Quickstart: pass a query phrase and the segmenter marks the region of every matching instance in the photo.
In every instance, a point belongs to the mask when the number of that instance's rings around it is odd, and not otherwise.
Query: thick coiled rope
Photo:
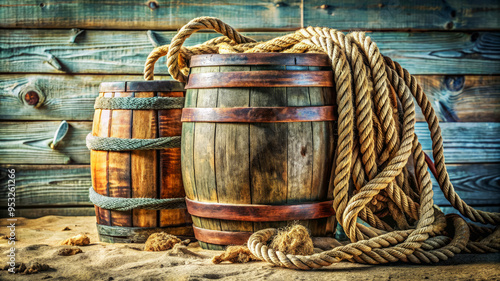
[[[167,66],[173,78],[182,82],[186,81],[188,70],[187,63],[191,56],[200,54],[277,52],[288,53],[323,53],[329,56],[333,70],[338,108],[338,143],[333,173],[333,207],[336,212],[336,219],[346,232],[352,243],[310,256],[286,255],[267,246],[268,241],[276,234],[276,229],[267,229],[255,232],[249,239],[247,244],[251,252],[261,259],[280,266],[296,269],[311,269],[329,265],[343,260],[374,264],[401,261],[419,263],[436,262],[450,258],[462,251],[490,252],[500,250],[499,233],[486,228],[470,226],[458,215],[445,216],[433,206],[432,184],[422,148],[414,132],[415,116],[414,98],[420,107],[429,125],[440,188],[451,203],[460,213],[474,221],[496,225],[500,224],[500,214],[475,210],[462,201],[454,190],[445,167],[442,138],[437,117],[416,79],[398,64],[381,54],[375,42],[361,32],[346,34],[330,28],[309,27],[265,42],[259,42],[241,35],[230,26],[215,18],[204,17],[193,20],[183,27],[173,39],[170,45],[157,48],[150,54],[146,63],[144,76],[146,80],[153,80],[154,63],[162,56],[167,55]],[[196,31],[205,29],[214,30],[224,35],[196,46],[187,48],[182,46],[185,40]],[[380,219],[390,214],[401,230],[393,231],[392,227]],[[489,235],[481,240],[471,241],[471,228],[476,236]],[[355,187],[354,193],[349,194],[349,183],[352,179]],[[414,174],[407,169],[408,161],[412,162],[415,169]],[[358,218],[368,223],[371,228],[358,223]]]

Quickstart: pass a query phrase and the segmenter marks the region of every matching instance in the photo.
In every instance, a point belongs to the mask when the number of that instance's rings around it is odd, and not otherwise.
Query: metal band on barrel
[[[208,243],[212,244],[223,245],[242,245],[246,243],[248,239],[254,232],[226,231],[210,230],[193,226],[194,235],[197,240]]]
[[[331,62],[329,58],[326,54],[313,54],[291,53],[235,53],[231,54],[208,54],[196,55],[191,57],[189,65],[191,68],[195,67],[218,66],[225,66],[236,65],[240,66],[259,65],[259,66],[266,65],[297,66],[307,66],[318,67],[325,66],[331,68]]]
[[[317,219],[329,217],[335,214],[333,207],[333,201],[329,201],[309,203],[289,205],[269,205],[247,204],[235,204],[215,203],[194,201],[186,198],[186,203],[187,209],[190,214],[198,217],[216,219],[255,222],[270,222],[296,220],[302,220]]]
[[[183,108],[181,122],[222,122],[249,123],[259,122],[260,123],[283,122],[304,122],[327,121],[332,121],[337,120],[336,115],[336,106],[319,106],[315,107],[247,107],[225,108]]]
[[[186,89],[215,88],[253,87],[334,87],[332,71],[297,71],[275,70],[267,71],[246,71],[224,72],[194,73],[190,74],[186,85]]]

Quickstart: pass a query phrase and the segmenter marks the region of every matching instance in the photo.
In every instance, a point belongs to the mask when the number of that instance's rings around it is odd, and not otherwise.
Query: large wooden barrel
[[[93,187],[97,193],[110,197],[137,198],[177,198],[185,196],[182,184],[180,160],[180,147],[155,150],[113,151],[91,151],[91,171]],[[128,211],[118,211],[102,209],[96,206],[97,226],[101,242],[144,242],[151,233],[162,231],[181,236],[192,236],[192,221],[186,209],[153,210],[135,209]],[[162,137],[181,136],[181,108],[176,109],[150,110],[106,109],[96,109],[93,122],[92,136],[109,137],[129,139],[150,139]],[[174,81],[145,81],[141,82],[111,82],[101,83],[99,96],[111,98],[126,97],[140,98],[155,97],[184,97],[185,91],[181,83]]]
[[[182,174],[187,197],[186,202],[193,219],[195,236],[204,249],[221,249],[225,245],[244,244],[252,232],[269,227],[282,227],[295,220],[309,228],[313,236],[325,236],[327,220],[333,213],[329,183],[334,154],[336,109],[331,67],[327,56],[320,54],[249,54],[200,55],[191,57],[185,104],[182,115]]]

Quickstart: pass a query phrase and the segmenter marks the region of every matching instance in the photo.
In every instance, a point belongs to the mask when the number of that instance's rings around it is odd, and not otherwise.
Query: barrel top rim
[[[99,92],[166,92],[185,91],[183,83],[173,80],[153,80],[149,81],[129,81],[107,82],[100,82]]]
[[[283,53],[235,53],[233,54],[205,54],[192,56],[189,65],[192,67],[217,66],[230,66],[239,65],[243,66],[256,65],[275,65],[298,66],[331,66],[331,62],[328,56],[325,54]]]

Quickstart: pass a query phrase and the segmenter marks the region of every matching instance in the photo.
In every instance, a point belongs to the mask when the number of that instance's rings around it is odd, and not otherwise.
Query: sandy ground
[[[419,280],[423,279],[434,280],[500,280],[500,254],[476,255],[459,255],[451,260],[435,265],[414,265],[402,263],[374,266],[355,264],[344,262],[323,269],[311,271],[298,271],[275,267],[262,261],[243,264],[235,264],[225,263],[217,265],[211,263],[211,257],[222,252],[202,250],[196,243],[188,248],[200,256],[196,257],[177,253],[171,250],[162,252],[143,252],[144,244],[108,244],[98,242],[94,217],[64,217],[48,216],[37,219],[29,219],[19,218],[16,224],[16,261],[24,263],[37,262],[49,265],[51,270],[31,275],[11,274],[4,270],[0,271],[0,280],[177,280],[299,280]],[[81,233],[89,236],[92,243],[88,246],[80,247],[83,252],[72,256],[58,256],[59,249],[66,247],[57,245],[65,239]],[[3,268],[6,263],[10,247],[5,239],[0,239],[0,260]],[[7,219],[0,219],[0,233],[7,234]],[[62,231],[67,226],[72,230]]]

